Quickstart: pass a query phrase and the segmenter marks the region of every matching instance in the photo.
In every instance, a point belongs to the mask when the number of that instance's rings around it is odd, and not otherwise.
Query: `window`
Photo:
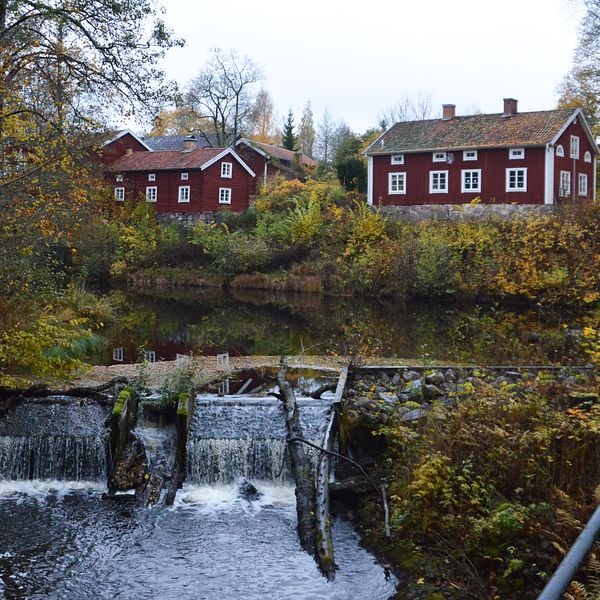
[[[462,170],[462,180],[461,189],[462,193],[477,192],[481,192],[481,169],[475,170]]]
[[[568,171],[560,171],[560,178],[559,197],[566,197],[570,196],[571,192],[571,173]]]
[[[187,181],[189,177],[188,173],[186,172],[182,172],[181,175],[181,180]]]
[[[117,175],[116,176],[116,182],[123,182],[123,175],[121,174]]]
[[[389,173],[389,177],[388,194],[406,194],[406,173],[402,172],[403,173]]]
[[[580,137],[571,135],[570,138],[570,158],[579,159],[579,138]]]
[[[445,152],[434,152],[433,154],[432,161],[435,162],[446,162],[447,158],[447,153]]]
[[[512,148],[510,149],[509,150],[509,159],[524,159],[525,155],[525,151],[524,148]]]
[[[190,186],[179,186],[178,201],[180,203],[189,203],[190,201]]]
[[[478,151],[476,150],[466,150],[464,151],[463,152],[463,161],[474,161],[478,160]]]
[[[143,353],[143,360],[146,362],[152,363],[156,362],[156,355],[155,351],[148,351],[144,350]]]
[[[125,197],[125,188],[123,187],[115,187],[114,190],[114,196],[116,201],[124,201]]]
[[[149,202],[156,202],[157,200],[157,187],[155,186],[150,186],[146,187],[146,201]]]
[[[218,199],[219,204],[231,204],[231,188],[219,188],[219,201]]]
[[[519,168],[517,169],[506,169],[506,192],[525,192],[527,189],[527,168]]]
[[[148,180],[149,182],[153,182],[156,181],[156,175],[154,174],[148,174]]]
[[[433,194],[434,193],[448,193],[448,171],[430,171],[430,181],[429,192]]]
[[[113,361],[116,362],[123,362],[124,358],[124,352],[122,347],[118,347],[113,349]]]
[[[586,174],[579,174],[578,178],[578,182],[579,196],[587,197],[588,193],[588,179]]]
[[[556,156],[559,157],[564,157],[564,149],[562,145],[558,145],[556,148]]]
[[[404,156],[405,155],[402,154],[398,155],[392,155],[391,158],[391,164],[394,165],[400,165],[404,164]]]
[[[225,162],[221,163],[221,177],[224,178],[231,178],[232,176],[232,163],[230,162]]]
[[[591,163],[592,161],[591,153],[588,151],[586,151],[584,157],[584,161],[587,163]]]

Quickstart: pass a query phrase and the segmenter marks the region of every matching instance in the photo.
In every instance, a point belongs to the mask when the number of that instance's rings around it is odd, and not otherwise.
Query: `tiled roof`
[[[277,146],[260,142],[249,140],[250,143],[265,151],[266,153],[275,158],[291,162],[296,154],[296,152]],[[310,167],[316,167],[317,163],[311,158],[303,154],[300,154],[300,160],[303,165]]]
[[[404,153],[427,151],[474,148],[484,148],[522,146],[536,146],[548,144],[565,124],[568,118],[573,115],[574,109],[557,110],[517,113],[508,117],[498,114],[459,116],[446,120],[442,119],[402,122],[396,123],[367,149],[366,154],[388,154],[393,152]]]
[[[182,151],[184,147],[183,142],[190,135],[173,135],[155,136],[150,135],[143,137],[143,141],[155,152],[172,151]],[[212,145],[201,135],[197,134],[195,136],[197,144],[199,148],[209,147]]]
[[[135,152],[132,154],[123,156],[114,162],[109,169],[111,171],[144,171],[175,170],[192,169],[199,168],[205,163],[224,151],[224,148],[204,148],[186,152],[165,151],[163,152]]]

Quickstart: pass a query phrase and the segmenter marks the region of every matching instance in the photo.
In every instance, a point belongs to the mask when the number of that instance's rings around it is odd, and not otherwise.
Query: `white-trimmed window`
[[[148,180],[149,182],[153,182],[156,181],[156,175],[154,173],[150,173],[149,175],[148,173]]]
[[[525,149],[523,148],[510,148],[509,151],[509,159],[524,159],[525,157]]]
[[[232,163],[230,162],[225,162],[221,163],[221,177],[224,178],[231,178],[232,176]]]
[[[406,194],[406,175],[405,171],[400,173],[389,173],[388,178],[388,194]]]
[[[399,154],[397,155],[392,155],[391,158],[391,164],[394,165],[400,165],[404,164],[404,156],[403,154]]]
[[[481,192],[481,169],[476,169],[474,170],[462,170],[461,192],[464,193],[477,192]]]
[[[429,184],[429,193],[433,194],[436,193],[448,193],[448,171],[447,170],[443,171],[430,171]]]
[[[116,182],[123,182],[123,178],[124,179],[122,174],[117,174],[115,178]]]
[[[560,171],[559,188],[559,197],[567,197],[571,195],[571,173],[568,171]]]
[[[579,196],[586,197],[588,196],[588,179],[587,174],[583,174],[581,172],[578,176],[578,188]]]
[[[592,161],[592,157],[590,152],[588,151],[586,151],[584,155],[584,161],[587,163],[591,163]]]
[[[182,172],[181,175],[181,180],[186,181],[189,179],[189,174],[186,172]]]
[[[562,145],[558,145],[556,148],[556,152],[555,152],[557,157],[564,157],[564,149]]]
[[[114,190],[114,197],[116,201],[124,201],[125,197],[125,188],[123,187],[115,187]]]
[[[178,197],[178,203],[189,203],[190,201],[190,187],[191,186],[188,185],[184,186],[179,186]]]
[[[149,202],[156,202],[157,200],[157,187],[155,186],[150,186],[146,187],[146,201]]]
[[[231,188],[219,188],[219,194],[218,203],[221,204],[231,204]]]
[[[580,141],[578,136],[571,135],[570,138],[570,158],[579,159],[579,151],[580,145],[579,143]]]
[[[434,152],[432,158],[432,162],[446,162],[447,160],[447,153],[445,152]]]
[[[506,192],[527,192],[527,168],[512,168],[510,169],[506,169]]]
[[[154,363],[156,362],[156,352],[151,350],[149,351],[144,350],[143,353],[143,359],[145,362]]]
[[[113,361],[116,362],[123,362],[124,358],[124,351],[122,347],[118,347],[113,349]]]
[[[463,160],[464,162],[473,161],[477,161],[478,159],[478,151],[476,150],[466,150],[464,151],[463,152]]]

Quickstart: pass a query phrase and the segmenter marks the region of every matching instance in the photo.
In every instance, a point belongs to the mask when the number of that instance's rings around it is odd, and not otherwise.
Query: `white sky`
[[[503,97],[516,97],[521,111],[554,109],[557,99],[556,87],[570,67],[581,14],[570,0],[511,0],[500,2],[481,0],[347,0],[256,0],[229,0],[225,2],[190,0],[162,0],[167,24],[188,43],[185,48],[171,50],[163,64],[168,76],[183,86],[196,75],[209,56],[210,48],[235,49],[251,57],[261,68],[265,76],[264,85],[272,96],[281,121],[291,106],[298,124],[303,105],[310,99],[317,122],[326,106],[336,119],[343,118],[358,134],[377,124],[378,113],[404,95],[416,96],[420,90],[431,94],[436,111],[446,102],[457,104],[457,114],[470,113],[475,105],[484,112],[500,112]]]

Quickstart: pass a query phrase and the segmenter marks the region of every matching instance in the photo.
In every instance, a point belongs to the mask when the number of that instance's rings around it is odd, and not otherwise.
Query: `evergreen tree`
[[[288,114],[287,120],[284,124],[282,140],[282,146],[289,150],[296,151],[296,136],[294,133],[294,122],[293,113],[290,107]]]

